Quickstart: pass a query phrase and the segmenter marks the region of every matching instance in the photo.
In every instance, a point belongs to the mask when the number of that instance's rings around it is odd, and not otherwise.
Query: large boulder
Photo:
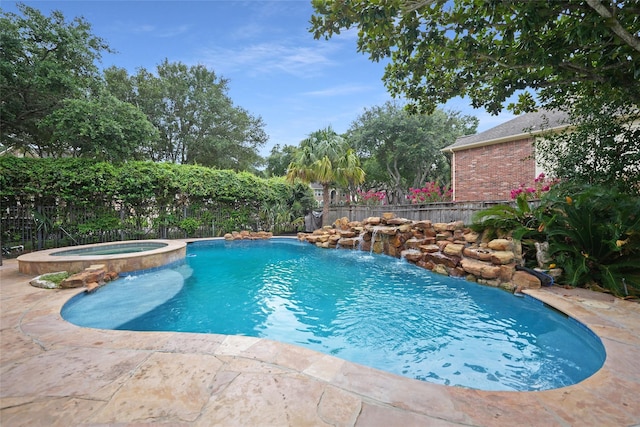
[[[449,256],[439,252],[432,253],[425,253],[424,257],[426,261],[430,261],[436,265],[443,265],[447,267],[454,268],[459,264],[460,258],[453,256]]]
[[[463,255],[468,258],[471,258],[483,261],[491,261],[491,256],[493,251],[487,249],[481,248],[468,248],[468,247],[463,250]]]
[[[415,262],[421,261],[423,257],[423,253],[419,250],[415,249],[408,249],[401,252],[401,257],[407,259],[408,261]]]
[[[524,271],[515,271],[512,277],[512,281],[516,288],[520,290],[525,289],[537,289],[541,287],[541,283],[539,279],[535,276]]]
[[[491,255],[491,263],[501,265],[508,264],[514,261],[514,253],[511,251],[494,251]]]
[[[495,266],[484,262],[470,259],[464,259],[461,261],[461,265],[465,272],[472,274],[477,277],[488,279],[495,279],[499,277],[501,271],[499,266]]]
[[[106,269],[105,265],[99,264],[101,265],[93,265],[87,268],[83,271],[75,274],[62,281],[59,286],[64,289],[71,288],[85,287],[87,283],[104,283],[104,278],[106,273]]]
[[[512,251],[514,247],[513,245],[513,241],[505,239],[493,239],[495,240],[491,240],[488,244],[488,248],[493,250],[500,251]]]
[[[460,244],[451,243],[447,245],[446,245],[443,250],[444,254],[449,255],[460,257],[462,257],[462,253],[464,248],[464,245]]]

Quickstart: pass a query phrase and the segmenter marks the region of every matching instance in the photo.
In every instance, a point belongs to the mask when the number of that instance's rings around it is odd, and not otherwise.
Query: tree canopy
[[[402,95],[415,102],[418,109],[432,111],[437,105],[457,96],[469,96],[474,107],[483,107],[492,113],[500,112],[508,98],[519,92],[519,100],[514,111],[529,111],[535,108],[535,98],[527,89],[534,91],[540,103],[547,107],[559,107],[583,94],[585,86],[598,93],[600,89],[623,88],[628,101],[640,105],[640,7],[637,2],[606,0],[541,0],[519,1],[485,0],[385,0],[373,3],[365,0],[313,0],[314,14],[311,19],[311,30],[316,38],[331,36],[351,27],[358,28],[358,50],[369,54],[372,60],[391,59],[383,78],[392,95]]]
[[[99,71],[95,64],[109,48],[105,41],[92,33],[90,24],[81,17],[68,23],[61,12],[55,11],[48,17],[41,14],[38,10],[20,3],[18,7],[22,15],[0,12],[0,91],[2,98],[0,105],[0,121],[2,125],[1,144],[23,150],[35,149],[40,155],[49,142],[47,131],[39,126],[39,121],[61,106],[65,99],[79,97],[99,82]]]
[[[640,146],[637,123],[640,118],[640,4],[636,1],[598,0],[540,0],[518,1],[492,0],[384,0],[374,3],[363,0],[312,0],[315,12],[311,19],[311,30],[316,38],[328,38],[354,26],[358,29],[358,50],[369,54],[372,60],[391,59],[382,78],[392,95],[407,97],[412,111],[429,112],[439,105],[456,96],[468,97],[474,107],[482,107],[494,114],[500,112],[514,95],[518,101],[505,106],[517,113],[545,109],[568,112],[568,132],[546,134],[544,140],[538,141],[536,150],[546,169],[558,176],[590,183],[616,183],[633,192],[638,192]]]
[[[152,142],[158,138],[158,131],[141,111],[133,105],[121,101],[108,93],[96,96],[79,98],[68,98],[63,101],[61,106],[41,121],[38,126],[41,129],[46,129],[49,136],[46,153],[52,157],[72,156],[93,158],[98,160],[119,162],[129,160],[140,160],[146,158],[150,150]]]
[[[536,158],[554,176],[562,179],[591,185],[600,184],[610,188],[616,187],[624,193],[640,195],[640,120],[640,110],[637,106],[615,102],[604,102],[597,98],[589,97],[573,103],[568,122],[577,124],[569,127],[560,132],[549,131],[535,141]]]
[[[265,166],[264,175],[267,177],[282,176],[286,175],[289,164],[294,160],[294,156],[298,148],[297,146],[287,145],[281,146],[277,143],[271,150],[269,155],[265,160]]]
[[[457,137],[475,132],[477,125],[476,117],[462,116],[458,113],[436,110],[431,114],[410,114],[397,103],[388,102],[381,106],[376,106],[366,110],[352,124],[347,134],[347,139],[361,158],[366,172],[368,185],[377,189],[385,189],[390,203],[402,203],[409,187],[418,188],[427,182],[437,182],[446,185],[450,180],[450,163],[441,149],[455,142]]]
[[[1,146],[24,152],[31,151],[41,157],[75,156],[114,161],[134,159],[205,165],[225,169],[256,171],[262,160],[257,150],[268,140],[262,119],[233,104],[228,94],[228,81],[202,65],[192,66],[166,60],[153,73],[141,68],[131,77],[126,70],[112,67],[102,72],[96,67],[102,52],[110,51],[106,42],[92,33],[90,24],[83,18],[75,18],[69,23],[60,11],[54,11],[47,18],[36,9],[20,4],[20,14],[0,12],[0,119],[2,123]]]
[[[197,164],[237,170],[253,170],[261,160],[257,150],[268,140],[261,117],[252,117],[246,110],[234,105],[228,94],[228,81],[202,65],[188,66],[182,63],[165,60],[157,66],[156,75],[140,67],[135,75],[129,76],[126,70],[111,67],[104,72],[109,92],[124,101],[134,103],[143,111],[160,132],[160,137],[150,153],[153,160],[187,164]]]

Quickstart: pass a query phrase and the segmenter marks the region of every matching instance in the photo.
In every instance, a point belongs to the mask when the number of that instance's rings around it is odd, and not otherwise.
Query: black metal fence
[[[237,209],[193,208],[183,207],[173,211],[144,213],[128,206],[117,206],[110,208],[98,207],[94,208],[63,206],[13,206],[0,208],[0,242],[3,257],[13,257],[25,252],[67,246],[116,241],[144,239],[172,239],[192,237],[197,238],[218,237],[235,230],[265,230],[288,233],[297,231],[296,225],[289,223],[275,224],[259,212],[242,212]]]
[[[121,205],[108,208],[101,207],[45,206],[13,206],[0,208],[0,242],[3,257],[13,257],[25,252],[67,246],[116,241],[146,239],[165,239],[218,237],[235,230],[265,230],[280,234],[297,232],[300,225],[288,222],[276,223],[274,214],[270,216],[250,208],[244,210],[212,207],[176,207],[171,211],[154,208],[146,211],[132,207]],[[397,216],[414,220],[430,220],[434,222],[447,222],[460,220],[470,224],[474,213],[499,203],[495,202],[474,202],[470,203],[435,203],[416,205],[332,206],[329,215],[329,223],[346,216],[351,220],[360,220],[392,211]]]

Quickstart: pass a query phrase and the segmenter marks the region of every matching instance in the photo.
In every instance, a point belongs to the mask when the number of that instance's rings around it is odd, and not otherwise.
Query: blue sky
[[[141,66],[154,73],[156,66],[165,59],[190,65],[202,64],[229,80],[229,94],[235,105],[243,108],[253,115],[262,117],[269,140],[260,153],[267,155],[275,144],[297,145],[312,132],[330,125],[339,133],[345,132],[353,121],[367,108],[382,104],[391,98],[381,80],[385,64],[372,62],[356,50],[357,33],[352,29],[328,40],[315,40],[308,30],[313,10],[309,0],[270,1],[264,0],[242,1],[117,1],[70,0],[66,1],[23,1],[28,5],[38,9],[47,16],[54,9],[62,11],[67,21],[81,15],[90,23],[94,34],[103,38],[116,53],[103,55],[101,67],[116,65],[133,73]],[[469,101],[453,99],[443,107],[479,117],[479,132],[513,118],[509,112],[494,117],[482,110],[472,110]],[[3,1],[1,7],[6,12],[17,12],[16,2]]]

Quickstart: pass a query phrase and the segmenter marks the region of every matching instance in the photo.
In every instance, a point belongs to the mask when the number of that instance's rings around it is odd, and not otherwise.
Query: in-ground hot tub
[[[155,268],[185,258],[186,254],[186,242],[163,240],[145,240],[143,241],[130,241],[106,243],[79,246],[66,249],[59,248],[40,251],[22,255],[18,257],[19,271],[24,274],[37,275],[58,271],[79,272],[92,265],[99,264],[104,264],[108,270],[119,272],[125,272]]]

